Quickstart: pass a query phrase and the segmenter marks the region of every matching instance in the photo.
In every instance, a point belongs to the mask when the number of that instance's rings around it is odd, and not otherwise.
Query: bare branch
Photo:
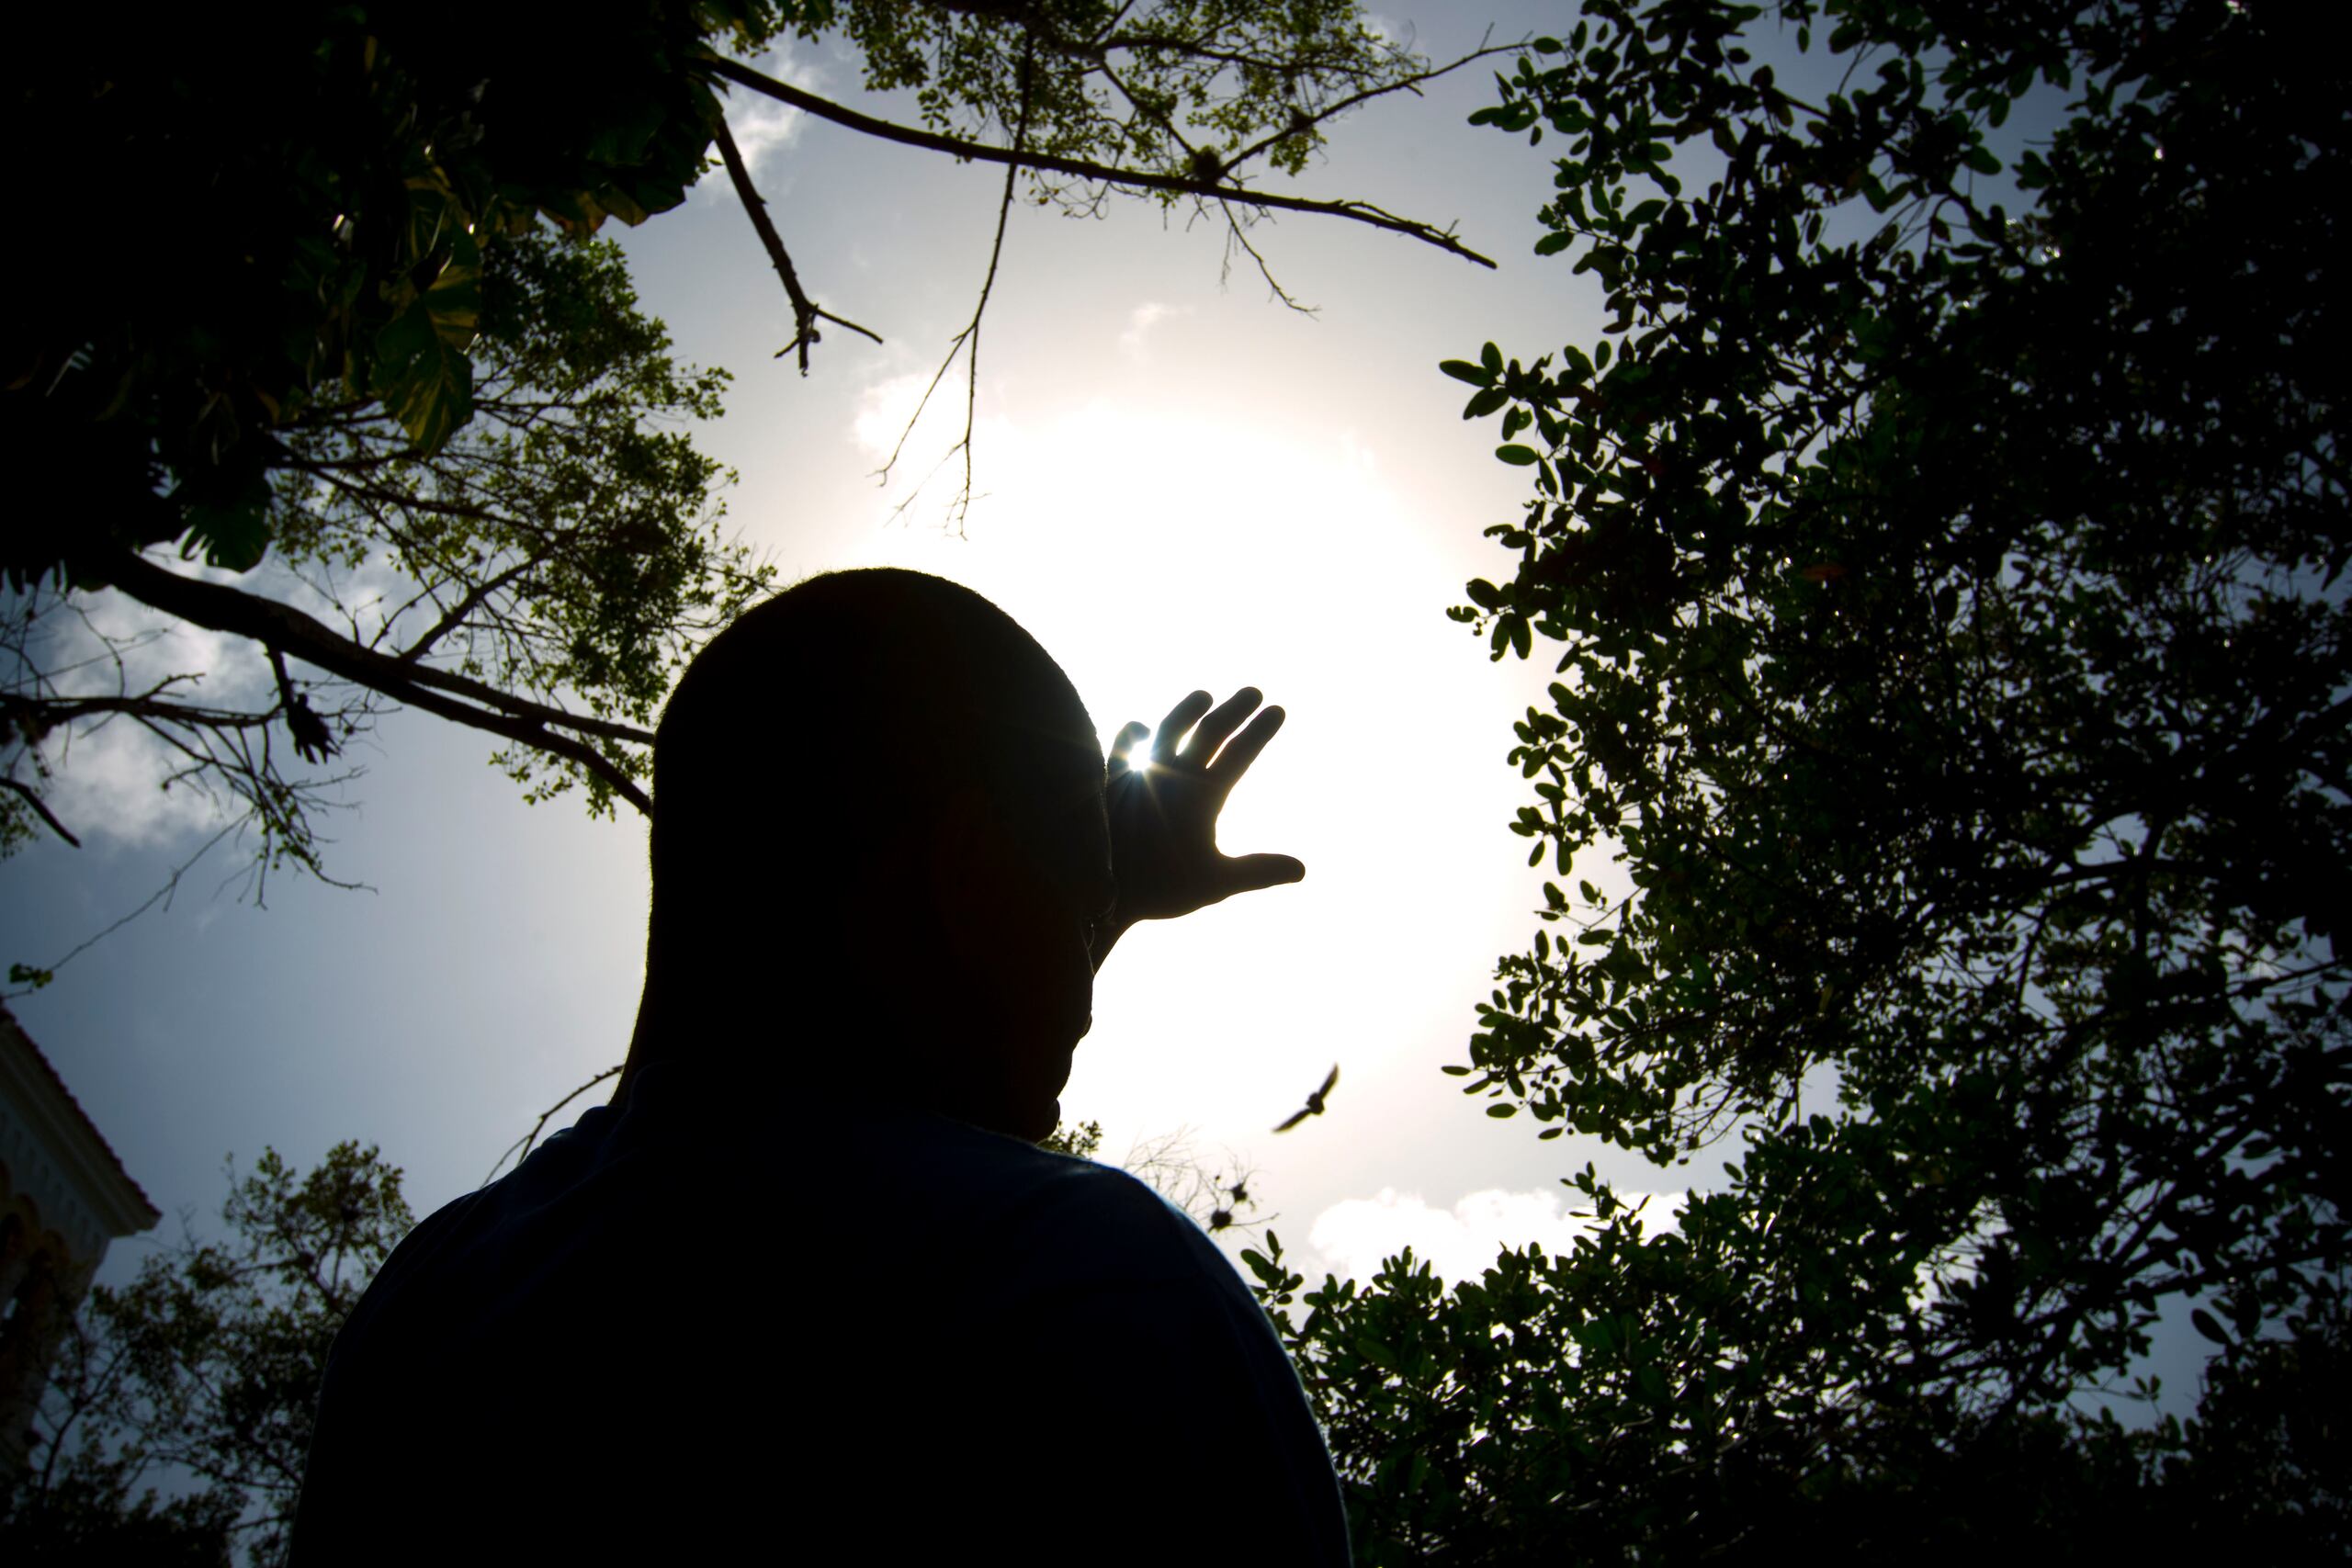
[[[958,353],[968,349],[967,405],[963,436],[941,459],[962,454],[964,480],[950,511],[960,537],[972,497],[972,441],[977,405],[977,379],[980,329],[998,273],[1020,166],[1008,165],[986,274],[972,317],[967,326],[951,340],[949,350],[902,431],[889,458],[876,472],[879,481],[885,484],[925,407]],[[1025,141],[1030,99],[1027,61],[1024,56],[1021,115],[1012,143],[1017,148]],[[912,503],[920,486],[894,509],[894,516]]]
[[[0,784],[20,795],[51,829],[69,845],[77,849],[81,847],[81,840],[64,827],[36,791],[22,782],[11,776],[0,775]]]
[[[752,178],[722,113],[714,124],[715,138],[731,181],[757,233],[792,302],[796,322],[796,338],[776,352],[775,358],[797,350],[800,374],[808,375],[809,347],[822,339],[816,323],[829,320],[865,336],[879,344],[885,340],[871,330],[819,308],[807,295]]]
[[[157,723],[215,730],[254,729],[266,727],[277,718],[277,710],[254,711],[210,707],[160,699],[158,694],[168,682],[143,694],[100,696],[19,699],[50,728],[58,728],[94,715],[123,715],[149,724]],[[174,682],[189,678],[173,677]]]
[[[271,728],[284,718],[308,760],[318,761],[337,748],[328,727],[338,719],[345,736],[354,732],[351,705],[322,716],[300,696],[257,712],[174,699],[172,694],[204,679],[197,673],[164,673],[137,684],[130,682],[123,654],[153,641],[145,636],[121,637],[102,627],[77,601],[62,600],[61,605],[104,650],[99,656],[72,660],[69,671],[111,664],[116,692],[55,695],[57,669],[45,668],[29,633],[37,615],[30,608],[0,629],[0,649],[11,663],[5,697],[10,728],[31,753],[43,782],[52,771],[37,749],[44,738],[56,737],[67,761],[75,739],[126,717],[164,750],[160,786],[164,793],[187,784],[209,798],[222,786],[240,803],[231,830],[256,825],[265,841],[252,870],[256,897],[271,866],[289,858],[334,884],[318,866],[311,814],[332,805],[322,793],[357,775],[356,771],[334,778],[289,780],[280,777],[271,752]],[[292,685],[274,650],[268,660],[280,675],[280,696]],[[53,973],[34,969],[36,986],[48,983]]]
[[[778,81],[736,62],[712,55],[706,62],[713,73],[815,116],[874,137],[966,159],[1046,171],[1131,188],[1168,191],[1347,219],[1412,238],[1492,269],[1496,263],[1461,243],[1450,231],[1393,214],[1368,202],[1304,198],[1258,191],[1236,185],[1202,181],[1180,175],[1121,168],[1083,160],[991,145],[875,118]]]
[[[1229,278],[1232,253],[1237,246],[1249,256],[1268,286],[1273,299],[1293,311],[1313,318],[1319,316],[1319,307],[1303,305],[1283,287],[1274,276],[1267,261],[1247,236],[1244,224],[1228,203],[1219,202],[1227,225],[1227,243],[1220,279],[1221,285]]]
[[[404,662],[354,642],[290,605],[242,591],[179,576],[132,551],[119,550],[83,564],[130,596],[160,611],[209,629],[243,636],[365,687],[446,718],[526,744],[579,765],[649,817],[652,802],[609,758],[571,735],[552,732],[560,728],[631,743],[650,744],[651,733],[631,727],[566,713],[433,668]]]

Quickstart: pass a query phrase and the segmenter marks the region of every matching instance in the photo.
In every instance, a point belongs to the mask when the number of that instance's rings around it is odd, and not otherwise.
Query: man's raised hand
[[[1120,731],[1111,749],[1106,790],[1119,923],[1180,917],[1234,895],[1303,879],[1306,868],[1295,858],[1280,854],[1223,855],[1216,844],[1216,823],[1229,793],[1283,723],[1283,710],[1273,706],[1258,713],[1262,694],[1246,687],[1213,708],[1211,693],[1197,690],[1174,705],[1159,727],[1148,761],[1138,767],[1130,753],[1148,729],[1132,721]]]

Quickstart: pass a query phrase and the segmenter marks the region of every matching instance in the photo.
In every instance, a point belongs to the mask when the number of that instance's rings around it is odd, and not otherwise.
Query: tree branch
[[[865,336],[879,344],[885,340],[869,329],[817,307],[802,288],[794,266],[766,210],[766,204],[754,186],[748,169],[721,113],[715,124],[715,138],[730,180],[794,306],[796,337],[775,354],[775,358],[797,350],[799,372],[808,375],[809,347],[822,339],[816,323],[821,320],[833,321]]]
[[[154,608],[209,627],[254,638],[364,686],[393,695],[392,684],[430,687],[527,721],[625,743],[650,745],[652,732],[613,721],[566,712],[430,666],[413,665],[358,645],[298,609],[263,596],[178,576],[130,551],[84,563],[120,590]]]
[[[1050,154],[1002,148],[878,119],[817,96],[730,60],[712,55],[705,62],[714,73],[817,117],[876,138],[967,159],[1052,172],[1136,189],[1162,190],[1347,219],[1416,239],[1491,269],[1497,264],[1433,226],[1390,213],[1367,202],[1311,199],[1255,191],[1243,186],[1118,167]]]
[[[608,758],[572,735],[551,733],[549,726],[628,743],[650,744],[651,733],[604,720],[571,715],[441,671],[409,664],[347,639],[295,607],[249,592],[180,576],[126,548],[75,564],[148,606],[209,629],[244,637],[426,712],[525,744],[577,764],[649,817],[651,799]]]
[[[80,848],[82,843],[77,837],[64,827],[38,793],[29,786],[11,776],[0,775],[0,784],[20,795],[56,834],[72,847]]]
[[[144,694],[106,696],[17,699],[52,728],[96,714],[119,714],[141,720],[221,730],[264,728],[273,721],[276,712],[212,708],[158,699],[153,688]]]

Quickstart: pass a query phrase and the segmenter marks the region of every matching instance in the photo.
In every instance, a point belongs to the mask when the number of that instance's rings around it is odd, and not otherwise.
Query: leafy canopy
[[[157,609],[259,643],[276,673],[276,703],[247,706],[203,696],[205,671],[130,673],[141,637],[74,614],[75,591],[33,582],[7,602],[0,644],[10,657],[5,746],[8,770],[48,781],[53,738],[107,722],[141,726],[167,761],[166,784],[211,792],[256,830],[256,872],[289,863],[323,875],[317,816],[345,775],[302,774],[272,738],[282,725],[300,761],[322,763],[394,700],[490,728],[513,743],[496,759],[537,798],[584,783],[591,810],[609,813],[617,795],[636,795],[650,763],[646,731],[684,660],[772,581],[772,571],[723,535],[719,489],[734,478],[692,445],[684,423],[718,417],[726,373],[677,364],[663,324],[642,314],[616,245],[535,228],[506,239],[479,285],[477,329],[465,352],[473,416],[428,454],[418,447],[394,408],[358,387],[323,389],[276,427],[258,517],[276,551],[264,592],[196,581],[122,558],[111,570]],[[29,792],[0,795],[0,853],[18,849],[36,834]],[[288,656],[339,677],[296,689]]]
[[[1314,0],[1272,7],[1256,0],[1169,0],[1145,8],[1102,0],[1056,0],[1020,7],[902,5],[853,0],[840,9],[842,31],[865,54],[867,85],[878,90],[914,88],[925,124],[967,136],[999,133],[1039,153],[1148,169],[1219,184],[1229,169],[1264,152],[1273,168],[1298,175],[1325,139],[1321,123],[1345,101],[1390,88],[1419,63],[1408,51],[1374,30],[1353,0]],[[1091,212],[1102,199],[1100,183],[1037,174],[1036,198]],[[1157,192],[1164,206],[1182,193]]]
[[[1599,281],[1611,329],[1591,349],[1447,362],[1535,489],[1522,519],[1490,529],[1516,567],[1454,612],[1502,657],[1560,644],[1556,683],[1519,726],[1511,759],[1533,790],[1514,826],[1562,880],[1611,854],[1631,892],[1550,885],[1531,948],[1504,959],[1459,1075],[1491,1108],[1675,1164],[1736,1138],[1723,1180],[1648,1234],[1590,1169],[1571,1180],[1596,1228],[1567,1258],[1521,1254],[1451,1294],[1404,1258],[1370,1284],[1314,1291],[1293,1340],[1326,1407],[1372,1560],[1689,1557],[1742,1547],[1872,1557],[2095,1539],[2124,1516],[2182,1529],[2208,1491],[2237,1496],[2226,1526],[2290,1552],[2341,1538],[2346,1481],[2319,1462],[2253,1485],[2261,1444],[2231,1448],[2288,1360],[2341,1354],[2346,1259],[2340,1178],[2352,1115],[2346,936],[2347,613],[2338,210],[2310,197],[2346,174],[2343,61],[2292,8],[2185,0],[1935,6],[1892,0],[1791,0],[1767,10],[1713,0],[1595,0],[1569,37],[1539,41],[1476,119],[1559,149],[1538,248]],[[2077,1395],[2121,1392],[2165,1308],[2187,1308],[2218,1356],[2203,1424],[2133,1430],[2078,1415]],[[1260,1271],[1277,1306],[1305,1285],[1268,1251]],[[2061,101],[2053,135],[2024,129]]]
[[[288,457],[275,472],[269,525],[285,562],[362,590],[334,594],[338,608],[365,616],[370,644],[413,664],[427,661],[499,691],[550,704],[570,694],[573,712],[646,728],[702,636],[726,624],[774,579],[722,534],[717,490],[735,478],[693,445],[684,422],[719,418],[728,372],[676,364],[663,323],[642,315],[619,248],[608,241],[563,241],[540,229],[509,242],[483,287],[481,329],[472,351],[474,418],[429,457],[418,455],[392,410],[360,398],[287,431]],[[517,745],[498,759],[538,798],[585,779],[592,812],[611,811],[612,784],[571,761]],[[624,778],[644,780],[650,758],[642,745],[606,749]],[[390,603],[369,571],[388,567],[403,593]]]
[[[1263,165],[1295,175],[1344,109],[1438,73],[1367,26],[1352,3],[879,4],[860,0],[646,0],[582,26],[534,10],[425,1],[393,7],[303,6],[254,29],[174,10],[94,51],[63,12],[39,12],[9,55],[8,137],[26,167],[44,170],[44,243],[11,247],[1,265],[24,310],[0,335],[0,449],[19,497],[0,552],[0,853],[48,834],[80,843],[51,796],[70,740],[110,722],[140,727],[161,783],[228,796],[255,843],[255,884],[286,863],[324,874],[311,818],[355,774],[302,774],[283,755],[317,766],[395,703],[490,732],[532,801],[581,784],[593,811],[650,807],[644,772],[652,712],[683,658],[771,581],[714,529],[719,471],[679,426],[718,415],[724,375],[676,365],[598,230],[673,209],[719,155],[793,302],[802,368],[829,313],[810,299],[726,128],[721,94],[760,92],[871,135],[1008,166],[1004,210],[1023,171],[1039,199],[1092,212],[1114,189],[1192,199],[1263,266],[1242,231],[1270,203],[1386,227],[1479,260],[1449,233],[1363,203],[1263,193],[1243,184]],[[129,667],[162,629],[116,636],[90,619],[88,595],[102,588],[267,660],[276,702],[197,701],[243,672]],[[836,39],[862,60],[868,87],[916,89],[925,127],[894,125],[768,78],[742,62],[785,37]],[[12,983],[46,984],[55,963],[12,967]],[[153,552],[170,545],[202,569],[171,570]],[[948,355],[978,352],[978,311]]]
[[[11,130],[27,166],[75,171],[57,186],[53,232],[74,236],[77,265],[60,268],[31,246],[11,255],[9,278],[44,301],[0,344],[1,435],[13,471],[65,477],[0,551],[0,570],[17,586],[52,571],[96,583],[108,548],[177,541],[232,571],[256,565],[271,541],[267,477],[285,457],[284,425],[354,392],[379,400],[426,457],[473,417],[482,283],[506,236],[528,232],[541,215],[582,234],[674,209],[704,174],[723,115],[716,86],[725,57],[755,55],[780,36],[840,37],[863,57],[867,86],[917,88],[925,122],[970,139],[999,132],[1022,153],[1076,160],[1091,172],[1036,176],[1041,196],[1092,210],[1123,175],[1173,175],[1236,196],[1228,173],[1259,157],[1296,175],[1341,108],[1416,80],[1417,57],[1372,33],[1351,0],[1274,6],[1222,0],[1170,0],[1146,8],[1068,0],[1017,6],[847,0],[651,0],[601,15],[595,28],[552,24],[537,11],[429,0],[391,8],[318,7],[264,29],[223,29],[198,13],[173,12],[96,51],[80,46],[68,17],[45,13],[14,55]]]
[[[688,66],[707,36],[754,45],[786,19],[770,6],[666,3],[616,12],[594,29],[545,28],[535,16],[425,3],[372,15],[357,7],[322,8],[280,27],[229,30],[198,12],[172,11],[94,51],[69,38],[70,18],[45,13],[16,60],[12,126],[29,164],[77,172],[56,186],[55,231],[74,236],[77,265],[58,268],[19,253],[11,272],[40,268],[45,308],[7,342],[6,431],[15,472],[72,475],[74,506],[60,483],[0,560],[16,584],[60,569],[91,581],[105,547],[179,540],[233,571],[257,564],[270,541],[268,474],[286,456],[280,427],[356,395],[380,400],[423,455],[433,455],[475,411],[469,347],[480,327],[484,258],[541,212],[581,231],[674,207],[703,172],[709,92]],[[594,80],[594,111],[582,113],[582,84]]]

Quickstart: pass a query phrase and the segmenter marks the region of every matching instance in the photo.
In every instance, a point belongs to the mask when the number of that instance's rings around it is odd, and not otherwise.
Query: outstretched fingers
[[[1151,761],[1163,764],[1171,764],[1177,760],[1177,747],[1186,734],[1215,704],[1211,694],[1205,691],[1194,691],[1178,703],[1164,717],[1154,734]]]
[[[1214,771],[1215,786],[1220,794],[1229,794],[1234,785],[1253,763],[1259,754],[1281,728],[1285,719],[1285,711],[1279,706],[1272,706],[1261,713],[1217,755]]]
[[[1255,688],[1244,687],[1204,717],[1182,751],[1183,761],[1205,770],[1218,755],[1218,750],[1262,701],[1261,694]]]

